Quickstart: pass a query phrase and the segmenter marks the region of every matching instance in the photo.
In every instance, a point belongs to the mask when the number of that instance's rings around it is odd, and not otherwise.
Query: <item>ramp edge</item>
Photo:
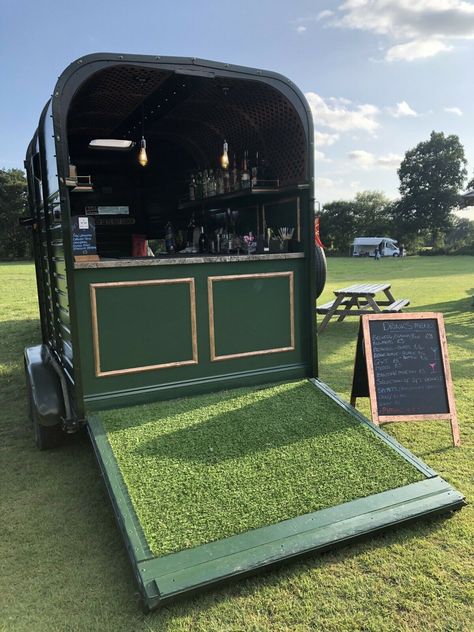
[[[337,546],[387,528],[399,525],[420,517],[459,509],[464,503],[464,497],[438,476],[423,481],[299,517],[194,548],[143,562],[139,566],[147,596],[148,607],[155,608],[164,602],[189,592],[196,591],[221,582],[253,573],[261,569],[298,557]]]

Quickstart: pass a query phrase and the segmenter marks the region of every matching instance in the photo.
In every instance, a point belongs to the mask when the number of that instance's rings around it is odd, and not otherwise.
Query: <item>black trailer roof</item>
[[[65,176],[68,163],[68,120],[71,116],[71,106],[82,88],[89,83],[103,71],[119,69],[130,76],[134,69],[139,70],[138,81],[148,81],[152,72],[157,70],[177,76],[182,75],[187,77],[215,79],[223,82],[237,79],[252,81],[270,88],[290,103],[299,121],[306,146],[305,173],[312,189],[314,178],[314,139],[312,115],[304,95],[292,81],[278,73],[262,69],[245,67],[227,63],[188,57],[166,57],[162,56],[109,53],[95,53],[77,59],[66,68],[59,77],[52,95],[52,112],[55,136],[59,177]],[[84,117],[88,111],[97,121],[101,113],[94,110],[93,93],[88,101],[81,104]],[[124,117],[123,123],[138,104],[138,100],[144,98],[142,93],[137,95],[136,103],[129,99],[130,111],[117,112]],[[33,149],[34,143],[30,143],[27,155],[28,160]],[[44,123],[44,115],[40,118],[39,130]],[[150,91],[156,88],[150,80]],[[113,91],[113,81],[108,87]],[[258,90],[255,99],[258,104]],[[128,95],[133,91],[127,90]]]

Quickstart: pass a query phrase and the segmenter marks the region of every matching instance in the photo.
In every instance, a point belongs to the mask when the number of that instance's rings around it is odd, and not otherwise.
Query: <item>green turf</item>
[[[395,297],[411,298],[410,310],[437,310],[444,313],[462,443],[459,449],[452,448],[448,421],[385,425],[385,429],[468,497],[469,505],[451,517],[424,520],[272,571],[191,597],[144,616],[141,612],[129,560],[91,447],[86,437],[70,436],[62,449],[40,453],[34,448],[31,429],[26,418],[26,401],[22,361],[22,348],[40,340],[33,264],[0,264],[0,630],[7,632],[236,632],[319,632],[468,632],[472,631],[474,571],[474,482],[473,478],[474,396],[474,257],[457,257],[409,257],[404,260],[363,261],[344,258],[328,260],[328,285],[320,302],[330,301],[333,289],[364,281],[391,281]],[[349,395],[358,324],[355,318],[340,323],[332,321],[318,341],[321,377],[346,399]],[[360,400],[361,407],[368,414],[367,401]]]
[[[300,381],[257,389],[246,388],[105,412],[101,414],[110,442],[149,545],[156,556],[199,545],[276,522],[421,480],[423,476],[369,430],[308,382]]]

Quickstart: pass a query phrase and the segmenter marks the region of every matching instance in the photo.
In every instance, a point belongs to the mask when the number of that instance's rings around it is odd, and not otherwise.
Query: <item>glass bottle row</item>
[[[262,170],[262,163],[259,159],[259,153],[257,152],[251,167],[246,149],[241,164],[241,168],[238,168],[235,153],[233,159],[233,164],[226,169],[221,168],[213,169],[206,169],[191,174],[189,185],[189,200],[192,201],[200,199],[247,189],[257,186],[258,180],[263,177]]]

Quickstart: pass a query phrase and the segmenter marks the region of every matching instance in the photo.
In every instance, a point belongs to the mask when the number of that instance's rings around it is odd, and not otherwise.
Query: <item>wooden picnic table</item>
[[[338,316],[338,322],[343,321],[346,316],[360,316],[368,313],[395,312],[399,312],[410,303],[409,299],[400,299],[396,300],[391,293],[391,284],[387,283],[364,283],[362,284],[356,284],[343,288],[334,291],[336,298],[332,301],[317,307],[317,314],[326,314],[318,329],[318,335],[324,330],[328,323],[334,316]],[[383,293],[384,297],[381,300],[374,297],[379,293]]]

